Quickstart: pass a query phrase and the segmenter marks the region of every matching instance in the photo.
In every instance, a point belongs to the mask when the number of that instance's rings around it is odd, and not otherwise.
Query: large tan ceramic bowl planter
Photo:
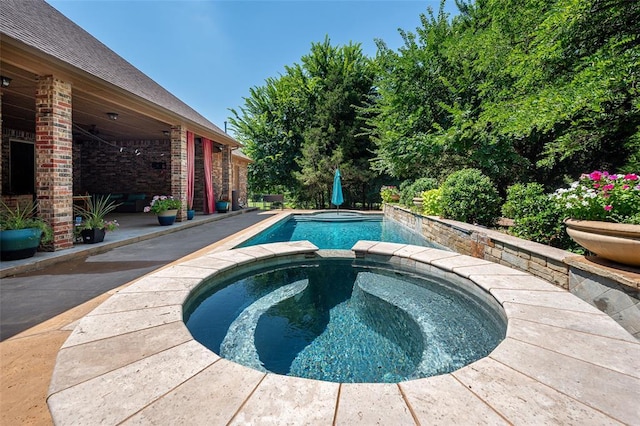
[[[569,236],[580,245],[591,252],[596,254],[601,257],[623,264],[636,266],[640,266],[640,225],[625,224],[597,221],[591,221],[567,219],[565,222]]]

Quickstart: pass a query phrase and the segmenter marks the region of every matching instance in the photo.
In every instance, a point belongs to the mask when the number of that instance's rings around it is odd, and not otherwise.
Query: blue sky
[[[279,76],[287,65],[299,63],[302,56],[309,53],[312,42],[322,42],[327,34],[333,45],[361,43],[364,53],[372,57],[376,54],[375,39],[380,39],[395,50],[403,44],[397,28],[412,31],[421,24],[419,16],[430,6],[437,12],[440,0],[406,1],[310,0],[266,1],[229,0],[225,1],[160,0],[47,0],[51,5],[215,124],[222,128],[230,115],[229,108],[240,109],[252,86],[262,86],[266,78]],[[453,14],[457,11],[453,0],[447,0],[445,10]]]

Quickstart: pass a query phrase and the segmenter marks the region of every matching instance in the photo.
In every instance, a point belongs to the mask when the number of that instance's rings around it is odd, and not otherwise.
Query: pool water
[[[435,245],[420,235],[401,224],[377,214],[357,215],[342,212],[342,218],[337,214],[301,215],[293,215],[288,219],[278,223],[243,243],[238,247],[244,247],[267,243],[308,240],[321,249],[351,249],[358,240],[371,240],[434,247]]]
[[[505,325],[499,315],[469,294],[452,285],[370,265],[353,265],[351,261],[332,259],[288,266],[272,270],[253,272],[212,285],[185,306],[185,323],[195,339],[224,358],[261,371],[335,382],[363,383],[390,383],[451,372],[489,354],[505,336]]]

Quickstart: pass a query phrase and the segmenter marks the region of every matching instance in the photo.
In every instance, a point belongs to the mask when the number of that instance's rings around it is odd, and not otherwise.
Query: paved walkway
[[[3,340],[0,344],[0,425],[38,424],[47,425],[52,423],[45,400],[57,353],[75,326],[75,322],[99,305],[119,288],[137,278],[207,246],[228,245],[236,233],[261,227],[260,223],[272,217],[274,213],[252,210],[197,217],[192,221],[177,223],[168,227],[159,227],[150,214],[114,215],[121,224],[119,231],[108,234],[104,243],[90,245],[78,244],[73,249],[52,253],[37,253],[34,258],[2,263],[0,267],[0,302],[0,330]]]
[[[223,239],[267,218],[271,214],[261,214],[255,209],[242,214],[244,210],[225,214],[201,215],[190,221],[176,223],[172,226],[160,227],[151,214],[126,214],[112,215],[121,225],[120,229],[107,235],[103,243],[93,244],[76,244],[72,249],[49,253],[39,252],[32,258],[2,263],[0,269],[2,275],[0,307],[0,341],[8,338],[149,272],[161,266]]]

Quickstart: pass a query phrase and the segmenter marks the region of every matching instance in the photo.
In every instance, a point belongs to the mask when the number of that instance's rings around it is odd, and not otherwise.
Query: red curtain
[[[212,141],[205,138],[202,138],[204,161],[204,176],[205,180],[204,203],[204,214],[211,214],[215,212],[215,200],[212,182]]]
[[[194,133],[187,131],[187,196],[187,203],[189,208],[193,208],[194,191],[195,173],[195,142]]]

